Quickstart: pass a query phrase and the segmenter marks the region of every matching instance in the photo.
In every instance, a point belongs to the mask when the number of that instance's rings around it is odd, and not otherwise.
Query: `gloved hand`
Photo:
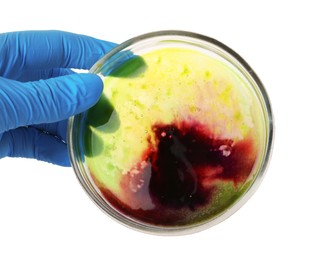
[[[101,57],[116,44],[99,40],[86,36],[58,31],[26,31],[0,34],[0,158],[7,157],[20,157],[33,158],[64,166],[70,166],[66,142],[67,120],[70,116],[80,113],[95,104],[102,92],[103,82],[96,74],[76,74],[69,68],[88,69]]]

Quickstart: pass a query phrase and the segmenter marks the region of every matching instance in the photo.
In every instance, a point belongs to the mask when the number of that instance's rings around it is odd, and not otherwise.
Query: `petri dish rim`
[[[88,177],[89,173],[86,166],[81,157],[83,153],[81,142],[81,136],[76,131],[83,122],[84,113],[71,117],[68,122],[68,147],[70,160],[75,173],[80,183],[88,195],[98,207],[115,220],[124,225],[131,228],[148,233],[162,235],[181,235],[194,233],[204,230],[221,222],[229,217],[244,205],[255,192],[259,186],[268,167],[273,147],[274,137],[274,122],[272,109],[268,95],[261,81],[254,71],[249,65],[238,53],[219,41],[204,35],[191,32],[174,30],[167,30],[148,33],[132,38],[115,47],[95,63],[88,72],[98,74],[102,66],[112,57],[116,54],[129,49],[139,48],[143,48],[143,43],[147,44],[156,41],[173,41],[182,42],[200,47],[208,46],[211,52],[213,52],[227,60],[227,62],[238,69],[243,76],[250,82],[252,87],[256,87],[254,90],[262,106],[265,119],[266,131],[266,141],[265,154],[254,181],[243,195],[225,211],[217,215],[205,222],[194,224],[195,225],[170,227],[152,226],[146,223],[138,222],[134,219],[129,217],[124,218],[123,214],[118,212],[102,198],[93,181]]]

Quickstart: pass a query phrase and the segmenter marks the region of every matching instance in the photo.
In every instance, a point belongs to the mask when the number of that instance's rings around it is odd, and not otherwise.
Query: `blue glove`
[[[0,159],[6,156],[32,158],[64,166],[70,166],[66,142],[67,120],[71,116],[86,110],[97,102],[102,92],[103,82],[96,74],[76,74],[69,68],[88,69],[101,57],[116,44],[99,40],[86,36],[57,31],[27,31],[19,32],[0,34]]]

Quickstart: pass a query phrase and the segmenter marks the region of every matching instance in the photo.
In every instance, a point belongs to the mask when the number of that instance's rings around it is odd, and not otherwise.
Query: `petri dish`
[[[226,219],[239,209],[257,189],[265,173],[271,153],[273,140],[273,118],[269,98],[263,85],[251,67],[234,51],[222,43],[212,38],[191,32],[177,31],[160,31],[146,34],[133,38],[119,45],[95,63],[89,72],[99,75],[105,84],[101,98],[95,106],[69,120],[68,131],[69,152],[72,165],[80,183],[92,200],[106,213],[114,219],[128,227],[153,234],[172,235],[188,234],[206,229]]]

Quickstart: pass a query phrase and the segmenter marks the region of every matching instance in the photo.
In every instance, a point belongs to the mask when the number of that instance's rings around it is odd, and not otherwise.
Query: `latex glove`
[[[26,31],[0,34],[0,158],[7,157],[20,157],[33,158],[64,166],[70,166],[66,142],[67,121],[69,117],[87,109],[96,103],[102,92],[103,82],[98,76],[91,74],[74,74],[70,68],[88,69],[101,57],[116,44],[99,40],[89,37],[60,31]]]

